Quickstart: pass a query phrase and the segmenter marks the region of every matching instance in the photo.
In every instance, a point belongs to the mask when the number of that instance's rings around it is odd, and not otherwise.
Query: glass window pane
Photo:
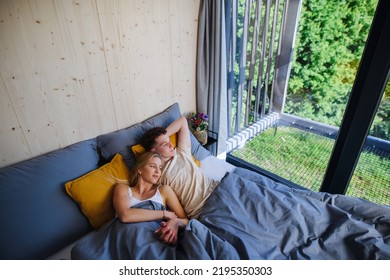
[[[245,147],[232,153],[234,156],[238,157],[299,185],[319,191],[333,148],[354,81],[378,0],[346,1],[337,1],[307,0],[302,2],[302,6],[298,32],[295,45],[295,57],[293,61],[284,111],[278,124],[257,136],[245,145]]]
[[[359,160],[352,177],[346,194],[362,198],[381,204],[390,205],[390,84],[389,81],[372,125],[370,131],[368,138],[366,140],[364,148],[359,158]]]

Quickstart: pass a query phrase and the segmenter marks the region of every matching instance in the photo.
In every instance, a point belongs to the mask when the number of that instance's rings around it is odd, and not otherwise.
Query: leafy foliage
[[[336,126],[340,126],[345,109],[369,31],[377,4],[377,0],[364,0],[334,1],[312,0],[303,2],[296,46],[295,56],[291,74],[285,111],[289,113]],[[388,85],[383,101],[373,125],[373,131],[377,137],[389,137],[390,92]]]

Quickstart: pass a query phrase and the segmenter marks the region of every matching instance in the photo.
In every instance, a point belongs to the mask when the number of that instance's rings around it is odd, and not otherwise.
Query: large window
[[[230,49],[231,67],[230,75],[231,133],[234,135],[277,112],[277,117],[270,124],[271,130],[269,140],[256,141],[263,144],[256,148],[253,140],[244,148],[258,149],[253,158],[261,158],[267,146],[274,149],[274,155],[265,160],[259,160],[261,169],[291,181],[296,184],[333,193],[345,193],[367,198],[364,192],[352,192],[356,185],[356,178],[362,178],[358,170],[363,163],[372,169],[367,172],[382,174],[389,177],[388,159],[377,165],[372,165],[365,155],[374,152],[366,149],[360,154],[363,139],[368,130],[373,115],[376,111],[375,104],[382,96],[381,89],[376,86],[383,83],[384,75],[388,75],[388,68],[378,65],[378,77],[373,77],[372,66],[360,60],[365,47],[365,60],[389,60],[388,50],[378,54],[389,42],[383,42],[383,26],[387,16],[378,14],[376,24],[372,24],[377,5],[389,5],[382,1],[371,0],[357,1],[303,1],[300,9],[295,8],[298,1],[237,1],[236,33],[234,47]],[[390,124],[388,91],[386,91],[370,132],[375,139],[370,138],[371,144],[377,149],[379,141],[387,145]],[[277,138],[285,127],[291,124],[300,131],[298,149],[306,150],[303,161],[286,153],[293,147],[292,139],[285,137]],[[306,184],[301,181],[301,176],[296,176],[289,171],[301,169],[304,174],[310,167],[310,159],[321,168],[321,172],[309,176],[314,180]],[[283,48],[291,51],[295,41],[296,48],[291,70],[282,62],[284,54]],[[315,141],[304,135],[313,132],[323,138],[327,148],[321,149]],[[389,195],[389,182],[385,180],[370,189],[380,188]],[[288,35],[298,21],[297,36],[292,39]],[[378,32],[371,31],[371,37],[367,46],[366,42],[371,26],[376,27]],[[324,157],[316,158],[316,150],[327,153]],[[283,83],[277,82],[291,77],[283,92]],[[352,175],[359,156],[361,158],[354,176]],[[277,163],[278,157],[286,159],[284,163]],[[368,44],[375,45],[379,49],[371,48]],[[287,146],[286,150],[281,149],[282,144]],[[367,86],[374,93],[368,93]],[[349,183],[351,190],[346,192]],[[290,12],[295,11],[295,18]],[[384,157],[375,155],[380,160]],[[302,145],[313,145],[306,148]],[[256,49],[254,42],[258,42]]]

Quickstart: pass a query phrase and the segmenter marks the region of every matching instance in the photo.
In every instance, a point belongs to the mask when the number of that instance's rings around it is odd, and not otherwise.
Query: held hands
[[[170,211],[165,211],[164,216],[167,220],[160,223],[160,227],[154,232],[159,235],[162,242],[169,245],[175,245],[177,241],[177,236],[179,224],[178,225],[177,217],[175,213]]]
[[[159,235],[162,242],[169,245],[175,245],[177,241],[178,225],[178,224],[176,219],[171,219],[166,222],[162,222],[161,221],[159,229],[155,232]]]

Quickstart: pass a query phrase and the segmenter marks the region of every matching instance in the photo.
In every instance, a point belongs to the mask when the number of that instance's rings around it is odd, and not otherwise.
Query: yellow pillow
[[[112,197],[115,184],[120,180],[128,180],[129,176],[129,172],[128,168],[120,154],[116,154],[110,163],[108,163],[93,171],[65,184],[66,192],[77,202],[81,209],[88,219],[91,225],[96,229],[115,217],[115,211],[113,206]]]
[[[132,146],[131,148],[134,154],[136,159],[145,152],[145,150],[143,146],[139,144]],[[177,145],[177,136],[178,135],[174,134],[169,137],[170,139],[170,141],[175,148]],[[198,167],[200,166],[200,162],[193,156],[192,157],[195,163]]]

